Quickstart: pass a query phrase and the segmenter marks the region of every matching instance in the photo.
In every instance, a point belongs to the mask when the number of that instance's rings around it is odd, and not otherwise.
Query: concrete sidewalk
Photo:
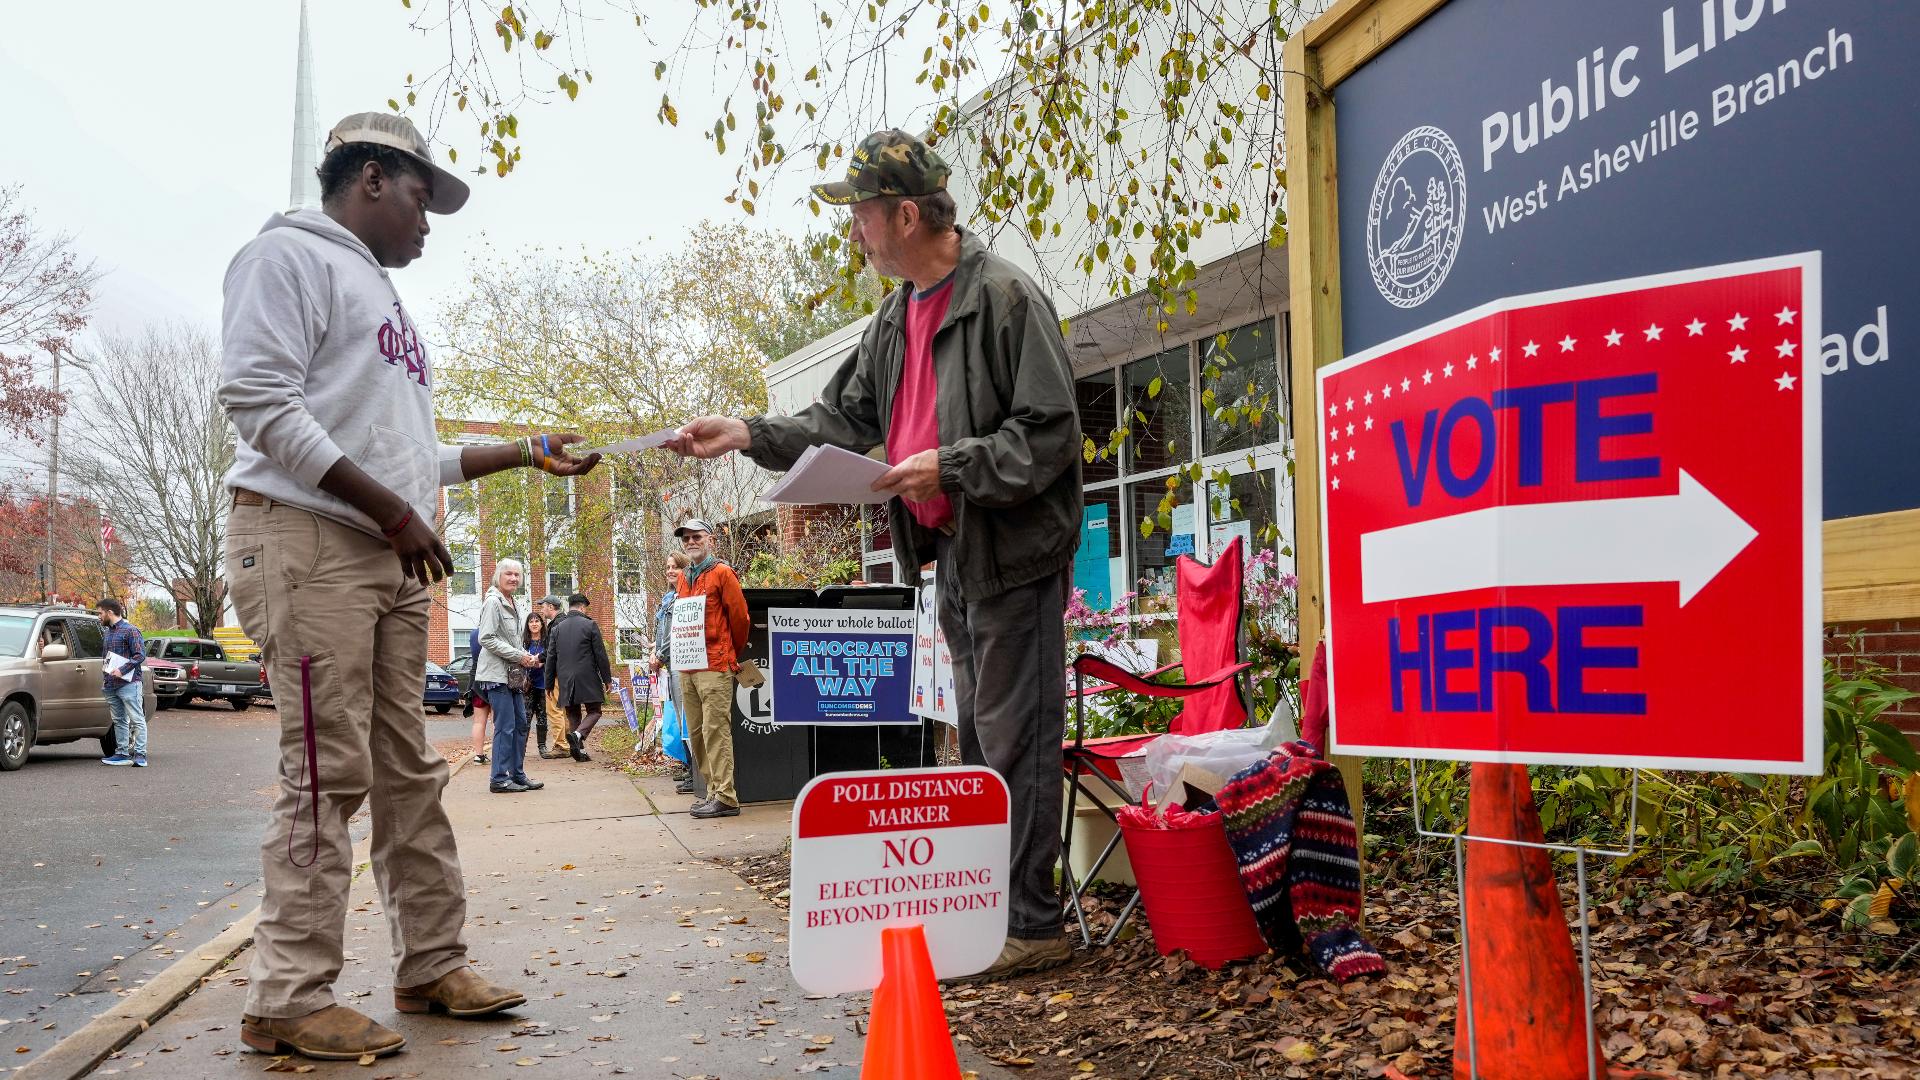
[[[686,797],[671,795],[666,781],[635,781],[600,766],[535,760],[527,767],[547,788],[518,796],[489,794],[484,769],[461,769],[444,798],[459,841],[469,894],[467,941],[480,972],[527,993],[529,1004],[502,1017],[474,1021],[401,1014],[392,1009],[388,930],[371,874],[361,874],[352,891],[347,933],[348,961],[336,990],[341,1000],[408,1036],[407,1049],[364,1070],[353,1064],[290,1060],[286,1067],[313,1066],[312,1075],[438,1078],[478,1068],[520,1067],[565,1077],[627,1074],[648,1077],[858,1076],[867,1000],[812,998],[793,983],[786,969],[786,915],[712,859],[778,851],[788,835],[788,803],[749,807],[739,818],[702,822],[685,817]],[[168,1078],[252,1077],[273,1061],[246,1049],[238,1038],[250,948],[92,1074]],[[963,1067],[988,1078],[1012,1075],[963,1052]]]

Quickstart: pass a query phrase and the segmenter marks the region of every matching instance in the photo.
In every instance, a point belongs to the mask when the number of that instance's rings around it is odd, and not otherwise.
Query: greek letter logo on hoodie
[[[396,301],[393,306],[398,327],[392,317],[384,320],[376,335],[379,350],[390,365],[405,364],[408,375],[424,387],[428,386],[428,363],[426,351],[400,303]]]

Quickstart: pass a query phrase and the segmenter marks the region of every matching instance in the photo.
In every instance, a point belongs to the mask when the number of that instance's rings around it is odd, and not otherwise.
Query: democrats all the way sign
[[[1488,761],[1810,773],[1820,771],[1820,259],[1802,254],[1496,300],[1340,361],[1318,372],[1333,745],[1337,752]]]

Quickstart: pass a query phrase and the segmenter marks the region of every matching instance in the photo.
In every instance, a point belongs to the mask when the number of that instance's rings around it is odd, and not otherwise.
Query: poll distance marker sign
[[[936,975],[943,980],[984,971],[998,958],[1006,937],[1011,796],[1003,779],[988,767],[964,767],[827,773],[806,784],[795,801],[791,854],[789,957],[794,980],[811,992],[830,995],[873,989],[882,978],[881,929],[919,924],[923,927]]]
[[[1333,749],[1341,753],[1515,763],[1574,764],[1813,774],[1821,769],[1819,255],[1805,254],[1585,286],[1492,302],[1332,364],[1318,372]]]

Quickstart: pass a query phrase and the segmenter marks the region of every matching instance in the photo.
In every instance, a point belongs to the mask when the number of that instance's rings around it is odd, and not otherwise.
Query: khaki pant
[[[440,801],[449,768],[427,740],[419,688],[426,655],[430,599],[424,587],[406,578],[388,543],[297,507],[234,505],[227,528],[226,580],[244,631],[262,647],[280,717],[280,784],[262,849],[264,892],[245,1012],[262,1017],[296,1017],[335,1004],[332,987],[340,971],[352,864],[349,818],[370,798],[372,809],[372,866],[392,935],[395,986],[425,984],[466,963],[464,886],[452,831]],[[310,697],[319,776],[318,801],[307,785],[302,703]]]
[[[559,754],[569,754],[570,747],[566,737],[568,726],[563,710],[558,701],[557,688],[550,687],[544,691],[547,721],[551,732],[550,739],[551,752]]]
[[[681,673],[684,701],[691,748],[705,783],[708,798],[737,806],[739,801],[735,788],[731,714],[734,697],[734,679],[730,673],[718,671],[696,671]]]

